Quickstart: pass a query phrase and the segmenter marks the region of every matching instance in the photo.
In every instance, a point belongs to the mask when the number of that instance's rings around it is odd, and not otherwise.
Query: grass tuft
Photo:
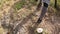
[[[14,8],[18,10],[22,8],[25,3],[26,2],[22,0],[22,1],[17,2],[14,6]]]

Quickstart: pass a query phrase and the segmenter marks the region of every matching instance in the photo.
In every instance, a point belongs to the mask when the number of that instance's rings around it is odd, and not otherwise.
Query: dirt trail
[[[26,15],[26,18],[23,18],[21,22],[17,22],[20,23],[15,27],[14,32],[15,30],[15,34],[18,33],[23,34],[33,34],[36,33],[32,31],[34,31],[34,26],[33,28],[34,24],[34,22],[35,24],[36,26],[36,23],[35,23],[36,22],[38,18],[38,16],[31,15],[35,13],[35,12],[32,12],[34,13],[30,13],[27,17]],[[58,19],[54,14],[53,16],[53,12],[52,13],[48,12],[47,13],[47,14],[44,18],[41,24],[38,24],[40,25],[36,27],[41,27],[46,30],[47,33],[50,34],[59,34],[60,30],[58,29],[60,29],[59,25],[60,27],[59,23],[60,25],[59,21],[60,19]],[[51,9],[50,7],[48,11],[50,11]],[[39,15],[39,12],[36,13]],[[52,12],[53,11],[54,11],[53,9]],[[36,15],[37,14],[35,14],[35,15]],[[51,15],[50,16],[50,14],[51,14]],[[17,31],[18,31],[19,32],[17,32]],[[35,21],[34,21],[34,20],[35,20]]]
[[[10,26],[10,31],[13,31],[10,33],[14,32],[16,32],[12,34],[18,34],[16,33],[21,34],[35,34],[34,30],[34,26],[41,27],[44,29],[45,29],[45,31],[49,34],[60,34],[59,31],[60,33],[60,18],[59,20],[60,17],[55,16],[54,12],[55,10],[50,7],[49,8],[44,18],[43,19],[42,23],[37,26],[36,23],[37,19],[39,18],[40,12],[41,11],[34,11],[36,8],[36,6],[32,6],[31,9],[26,8],[22,8],[19,10],[17,10],[17,13],[14,13],[15,9],[14,11],[12,4],[13,6],[15,2],[14,0],[14,3],[11,4],[11,8],[9,5],[9,9],[4,6],[5,8],[6,9],[3,8],[4,11],[2,13],[3,15],[1,19],[0,18],[1,23],[5,23],[10,24],[11,28]],[[18,2],[20,0],[15,1]],[[6,11],[6,12],[5,13],[5,11]],[[8,12],[7,13],[7,11],[8,11]],[[37,14],[37,15],[36,16],[36,14]],[[4,24],[4,26],[5,26],[5,25]],[[13,25],[14,25],[15,26],[13,26]],[[14,30],[13,28],[14,27]]]
[[[38,26],[37,27],[42,27],[43,29],[45,29],[48,34],[59,34],[60,31],[59,29],[60,29],[60,27],[59,27],[60,25],[58,25],[58,24],[60,24],[57,18],[54,16],[53,17],[51,16],[50,18],[49,15],[43,19],[42,23]],[[21,22],[23,25],[22,27],[24,28],[22,29],[24,31],[24,33],[21,31],[21,29],[20,29],[20,34],[22,34],[22,33],[25,34],[26,33],[26,34],[33,34],[34,32],[33,32],[34,31],[34,28],[32,26],[34,25],[34,22],[31,21],[31,17],[32,17],[32,15],[29,15],[28,17]],[[34,18],[36,18],[36,16]],[[54,19],[53,17],[55,17]],[[55,22],[55,20],[57,21]],[[37,20],[37,19],[34,19]],[[55,20],[52,20],[55,19]],[[30,20],[28,21],[28,20]],[[26,23],[26,22],[28,22]],[[24,30],[24,29],[26,29]],[[59,20],[60,20],[60,19]],[[23,23],[24,23],[24,24]],[[58,23],[58,24],[57,23]],[[33,24],[33,25],[32,25]],[[35,24],[36,25],[36,24]],[[18,26],[19,26],[19,25]],[[57,25],[58,25],[58,26]],[[28,30],[27,30],[28,29]]]

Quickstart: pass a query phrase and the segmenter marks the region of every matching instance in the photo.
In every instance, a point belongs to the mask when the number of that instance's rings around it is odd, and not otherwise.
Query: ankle
[[[38,19],[37,23],[41,23],[43,21],[40,19]]]

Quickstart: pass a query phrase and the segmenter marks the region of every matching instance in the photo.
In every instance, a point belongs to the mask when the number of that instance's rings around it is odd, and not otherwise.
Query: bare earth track
[[[11,32],[9,33],[14,34],[35,34],[34,30],[34,26],[40,27],[43,27],[41,28],[45,29],[46,33],[51,34],[60,34],[60,23],[59,19],[60,21],[59,17],[56,17],[54,13],[54,9],[51,7],[49,7],[47,12],[44,18],[43,19],[42,23],[41,24],[37,24],[39,25],[37,26],[35,22],[36,22],[39,17],[40,13],[40,11],[34,11],[36,7],[37,6],[33,6],[32,5],[31,10],[27,8],[23,8],[19,10],[17,10],[17,14],[13,11],[15,11],[12,6],[11,4],[11,8],[10,6],[9,10],[6,10],[9,12],[3,11],[3,15],[1,19],[0,18],[1,23],[11,24],[9,25],[11,26],[10,29]],[[34,15],[32,14],[36,14]],[[17,0],[17,2],[18,2],[18,1]],[[13,2],[13,4],[14,4],[14,3]],[[28,14],[28,15],[27,16],[27,14]],[[37,14],[37,17],[36,15]],[[4,26],[5,26],[5,25],[4,24]]]

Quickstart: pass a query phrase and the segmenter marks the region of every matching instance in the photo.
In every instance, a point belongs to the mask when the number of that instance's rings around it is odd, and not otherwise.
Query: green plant
[[[25,3],[25,1],[23,0],[18,2],[14,5],[14,8],[18,10],[22,8]]]

